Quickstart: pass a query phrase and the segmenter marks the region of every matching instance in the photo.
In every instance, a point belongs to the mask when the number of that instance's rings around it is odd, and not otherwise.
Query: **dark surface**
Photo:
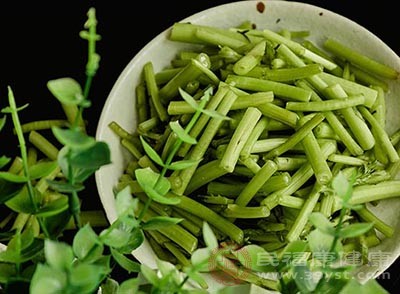
[[[11,85],[19,105],[29,102],[30,108],[21,113],[22,123],[38,119],[60,118],[63,114],[58,104],[51,96],[46,87],[46,82],[51,79],[67,76],[73,77],[83,84],[86,59],[86,42],[77,35],[82,28],[89,7],[95,7],[99,21],[98,32],[103,38],[98,44],[98,51],[101,56],[100,68],[94,82],[90,97],[94,105],[84,113],[89,122],[88,132],[94,135],[103,104],[113,84],[126,65],[142,47],[159,33],[166,29],[176,21],[207,8],[232,1],[142,1],[138,7],[135,1],[85,1],[81,0],[52,4],[22,4],[22,1],[10,5],[0,4],[0,109],[7,104],[7,85]],[[375,34],[400,55],[400,40],[396,31],[398,20],[397,10],[392,1],[363,1],[355,2],[322,0],[320,1],[298,1],[316,5],[338,13],[355,21]],[[396,293],[399,286],[399,262],[395,262],[388,270],[391,277],[378,280],[390,293]],[[87,190],[81,195],[84,207],[101,208],[94,181],[92,178],[88,183]],[[10,155],[15,152],[16,140],[11,136],[6,136],[3,131],[0,137],[0,153]]]

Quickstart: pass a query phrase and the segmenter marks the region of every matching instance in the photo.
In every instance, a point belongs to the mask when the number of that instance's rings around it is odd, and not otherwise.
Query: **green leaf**
[[[44,244],[42,239],[34,238],[33,229],[26,229],[22,234],[18,232],[15,234],[8,244],[7,249],[4,251],[0,252],[0,261],[12,263],[22,263],[30,260],[42,253],[43,248]]]
[[[98,288],[102,278],[102,272],[98,266],[90,264],[82,263],[78,264],[74,266],[70,273],[70,283],[74,286],[76,293],[93,293]]]
[[[197,102],[190,94],[183,90],[183,89],[180,88],[178,89],[181,96],[193,109],[202,111],[201,110]]]
[[[111,261],[111,255],[102,255],[94,260],[92,260],[92,256],[94,259],[94,255],[93,254],[89,254],[90,258],[88,260],[92,265],[96,265],[98,269],[99,272],[104,276],[108,275],[111,271],[111,265],[110,267]]]
[[[223,115],[214,110],[211,110],[203,109],[202,112],[210,117],[216,118],[222,120],[233,120],[230,117]]]
[[[208,272],[213,269],[209,268],[211,266],[209,261],[213,253],[213,252],[210,248],[206,247],[207,248],[199,248],[194,251],[191,256],[191,262],[196,269],[200,272]]]
[[[0,156],[0,169],[7,165],[11,160],[11,158],[4,156]]]
[[[172,130],[178,137],[178,138],[184,142],[192,145],[197,143],[196,139],[192,137],[180,126],[179,121],[172,121],[174,122],[170,122],[169,124]]]
[[[61,236],[64,230],[67,226],[71,219],[71,214],[69,210],[66,210],[57,215],[51,216],[48,217],[43,219],[43,223],[46,228],[51,236]]]
[[[313,257],[319,260],[326,262],[333,262],[336,258],[336,254],[341,251],[341,242],[337,242],[336,247],[333,252],[330,251],[334,240],[334,236],[325,233],[317,229],[311,232],[307,237],[308,243],[310,248],[313,253]]]
[[[37,179],[48,176],[51,173],[58,167],[58,163],[55,161],[42,161],[44,162],[39,162],[34,165],[32,165],[29,169],[30,178],[33,179]]]
[[[206,109],[201,108],[199,104],[197,102],[193,97],[183,90],[179,88],[179,91],[182,98],[193,108],[197,111],[199,111],[209,116],[210,117],[212,117],[224,120],[232,120],[229,117],[222,115],[216,111],[214,111]],[[206,90],[204,94],[200,100],[204,100],[208,101],[211,93],[212,92],[212,88],[210,88]]]
[[[308,259],[309,255],[310,255],[308,242],[300,240],[296,240],[291,242],[287,244],[281,252],[280,251],[279,257],[282,263],[286,265],[295,264],[301,263]]]
[[[314,212],[309,216],[309,220],[314,226],[314,227],[328,234],[334,235],[335,234],[335,230],[333,225],[325,216],[325,215],[319,212]]]
[[[3,113],[12,113],[15,111],[10,107],[9,106],[4,108],[0,111]],[[18,112],[25,109],[29,106],[28,102],[27,104],[25,104],[22,106],[15,108],[16,112]]]
[[[52,216],[60,214],[62,212],[67,210],[69,206],[68,200],[68,196],[62,195],[60,197],[50,202],[45,203],[45,205],[40,208],[35,214],[38,217],[46,218]]]
[[[46,238],[44,245],[44,250],[47,263],[53,268],[61,270],[69,270],[72,266],[73,258],[74,258],[71,246],[63,242],[57,242]]]
[[[4,117],[0,118],[0,131],[4,128],[6,121],[6,116],[2,116]]]
[[[145,140],[141,135],[140,138],[144,150],[151,160],[152,160],[159,165],[163,167],[164,166],[164,162],[163,161],[159,155]]]
[[[350,199],[352,195],[352,190],[353,188],[351,183],[350,183],[342,172],[340,172],[333,178],[332,183],[332,187],[337,195],[337,196],[341,198],[344,203],[347,203]]]
[[[360,284],[357,280],[353,279],[352,278],[343,288],[339,293],[342,294],[351,294],[355,293],[370,294],[389,294],[389,292],[384,289],[377,281],[377,280],[372,279],[368,280],[365,284]]]
[[[157,285],[159,280],[155,271],[149,267],[144,264],[141,264],[141,272],[148,282],[153,285]]]
[[[101,294],[117,294],[117,293],[119,286],[118,282],[113,279],[109,278],[106,278],[105,283],[104,281],[101,285]]]
[[[140,280],[137,278],[133,278],[126,280],[120,284],[117,294],[134,294],[139,293],[138,288],[139,290]]]
[[[47,180],[47,185],[48,183],[49,187],[56,191],[63,193],[71,193],[75,191],[78,192],[84,190],[85,187],[81,184],[77,183],[78,184],[71,184],[63,181]]]
[[[189,278],[199,284],[199,286],[203,288],[204,289],[208,289],[209,286],[208,285],[206,281],[201,274],[195,271],[189,270],[191,269],[184,268],[183,271],[187,274]]]
[[[103,252],[104,248],[103,244],[101,243],[99,238],[89,224],[84,225],[76,234],[73,240],[72,248],[75,256],[80,260],[85,260],[83,261],[89,262],[95,260],[101,256]]]
[[[1,172],[0,173],[0,179],[2,179],[10,182],[17,183],[25,183],[27,182],[27,178],[25,176],[13,174],[13,173],[3,171]]]
[[[329,273],[324,277],[320,280],[318,288],[320,292],[320,293],[329,294],[335,294],[339,293],[348,282],[350,276],[351,277],[348,272],[347,272],[343,274],[337,272],[337,271],[335,272]],[[332,269],[333,272],[336,268],[327,267],[323,267],[325,268],[321,268],[323,272],[324,271],[328,269]]]
[[[69,167],[68,163],[69,161],[68,157],[69,155],[70,149],[68,146],[64,146],[64,147],[60,149],[57,157],[57,161],[64,175],[69,175]]]
[[[20,192],[12,198],[6,202],[5,203],[8,207],[17,212],[23,213],[34,214],[35,210],[33,205],[26,185],[24,185]],[[41,202],[42,198],[42,194],[35,188],[33,189],[35,196],[34,194],[34,198],[39,206],[40,201]]]
[[[157,217],[153,217],[144,223],[141,226],[143,230],[156,230],[170,226],[177,224],[183,220],[179,218],[178,218],[159,216],[155,216]]]
[[[60,143],[73,149],[86,149],[91,147],[96,143],[95,139],[87,135],[79,129],[63,129],[58,127],[54,127],[53,126],[52,131],[54,135]]]
[[[19,194],[24,186],[24,184],[13,183],[0,179],[0,204],[2,204],[13,198],[15,196]]]
[[[134,261],[130,259],[116,250],[112,248],[110,248],[110,249],[112,256],[117,263],[129,273],[136,273],[140,272],[140,263]]]
[[[276,258],[268,252],[262,247],[255,244],[250,244],[232,252],[232,253],[244,267],[258,272],[271,272],[277,269],[273,266],[276,262]]]
[[[0,283],[3,284],[7,284],[10,279],[15,277],[17,273],[16,274],[16,269],[14,264],[4,263],[0,263]]]
[[[211,228],[207,222],[203,222],[203,228],[202,228],[204,243],[205,241],[206,246],[212,250],[218,248],[219,244],[217,239],[214,233]]]
[[[71,78],[59,78],[61,79],[50,80],[47,84],[48,88],[55,98],[57,98],[62,104],[71,105],[79,105],[84,99],[82,89],[79,83],[75,80]]]
[[[89,169],[83,168],[75,168],[73,172],[73,177],[77,183],[82,183],[87,179],[93,174],[95,173],[98,168]]]
[[[70,164],[74,167],[88,170],[89,168],[90,170],[97,169],[104,165],[111,163],[110,156],[110,151],[107,143],[99,141],[96,141],[94,145],[88,148],[81,150],[74,150],[71,155],[70,160]]]
[[[156,261],[158,270],[161,274],[162,278],[163,277],[169,276],[172,277],[174,281],[176,284],[180,284],[182,281],[182,277],[175,266],[172,263],[158,259]]]
[[[66,292],[67,278],[66,273],[57,269],[51,268],[50,266],[39,263],[32,278],[30,288],[30,294],[45,294],[64,293]]]
[[[104,244],[110,246],[108,247],[119,248],[125,246],[129,241],[130,237],[127,231],[116,228],[110,228],[100,233],[100,238],[101,240]]]
[[[34,238],[32,243],[31,243],[21,251],[21,253],[19,261],[21,263],[26,262],[33,259],[42,254],[44,247],[44,243],[43,239],[35,238]]]
[[[138,204],[138,200],[137,198],[133,198],[131,192],[129,185],[117,193],[116,198],[116,211],[118,216],[129,215],[134,216],[134,212],[136,211]]]
[[[342,238],[346,239],[347,238],[351,238],[356,237],[362,235],[366,233],[372,229],[374,225],[373,223],[354,223],[342,228],[339,232],[339,236]]]
[[[128,241],[125,245],[118,248],[117,248],[120,253],[125,254],[129,254],[134,250],[141,246],[144,241],[144,236],[143,232],[139,228],[135,228],[130,234],[129,240]]]
[[[303,266],[298,265],[293,267],[294,275],[296,278],[294,279],[296,284],[301,292],[302,293],[310,293],[314,291],[317,285],[319,280],[321,277],[320,275],[316,275],[307,267],[309,266]]]
[[[143,243],[144,239],[143,232],[139,229],[134,229],[132,232],[130,228],[121,227],[123,228],[110,228],[105,230],[100,234],[100,238],[103,243],[118,250],[119,252],[124,253],[129,253],[133,250],[137,248]]]
[[[168,167],[168,169],[173,170],[182,170],[190,167],[199,163],[202,160],[182,160],[171,163]]]
[[[136,179],[143,190],[147,195],[149,197],[153,200],[160,203],[170,205],[175,205],[180,202],[180,198],[177,196],[171,196],[167,194],[171,187],[169,180],[163,177],[160,178],[160,175],[151,170],[151,168],[145,168],[143,169],[136,169],[135,172]]]
[[[59,151],[57,160],[60,167],[64,175],[69,175],[69,154],[71,151],[71,155],[75,153],[75,154],[80,152],[82,151],[75,151],[75,152],[68,147],[69,146],[65,146]],[[98,167],[93,168],[89,168],[85,167],[79,168],[75,167],[74,169],[73,167],[73,177],[76,183],[82,183],[98,169]]]

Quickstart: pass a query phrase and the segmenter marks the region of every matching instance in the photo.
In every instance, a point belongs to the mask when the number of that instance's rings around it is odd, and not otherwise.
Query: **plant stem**
[[[8,87],[8,97],[10,109],[11,114],[16,134],[18,139],[21,156],[22,160],[24,175],[27,180],[26,185],[27,183],[28,192],[30,200],[35,212],[38,211],[38,206],[36,200],[35,194],[32,183],[30,177],[28,162],[28,158],[26,144],[24,136],[22,131],[17,109],[14,96],[11,87]],[[41,228],[46,237],[49,238],[50,236],[48,231],[42,219],[38,218]]]

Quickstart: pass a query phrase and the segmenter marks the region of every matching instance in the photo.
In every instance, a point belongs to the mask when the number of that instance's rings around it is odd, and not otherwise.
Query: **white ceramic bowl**
[[[360,50],[365,54],[400,71],[400,59],[388,46],[372,33],[351,20],[330,11],[304,3],[279,1],[241,1],[222,5],[197,13],[181,21],[226,28],[237,25],[244,21],[249,20],[256,24],[258,28],[268,28],[272,30],[278,30],[283,28],[291,30],[309,30],[311,34],[310,39],[317,44],[321,44],[326,36],[333,37],[356,50]],[[112,164],[102,167],[96,174],[96,181],[101,201],[109,221],[114,222],[116,215],[114,196],[112,191],[124,169],[130,157],[121,145],[116,135],[109,129],[108,124],[115,120],[123,127],[129,131],[134,131],[136,124],[136,118],[133,110],[135,105],[135,97],[134,88],[139,81],[143,66],[148,60],[153,62],[155,73],[167,66],[176,53],[187,45],[168,40],[169,28],[152,40],[133,58],[120,75],[106,101],[99,122],[96,136],[98,140],[106,141],[111,149]],[[385,253],[377,266],[366,266],[362,268],[363,275],[359,276],[360,280],[365,280],[376,277],[387,269],[400,254],[400,225],[398,214],[400,207],[400,199],[392,199],[382,202],[373,208],[380,217],[397,229],[393,238],[385,240],[373,250]],[[400,83],[395,81],[389,81],[390,90],[387,96],[387,129],[390,134],[400,126],[400,117],[398,113],[400,101],[396,95],[400,94]],[[132,253],[140,262],[155,268],[154,255],[149,245],[146,241],[141,247]],[[257,2],[265,3],[265,11],[261,13],[256,9]],[[224,285],[215,284],[214,289]]]

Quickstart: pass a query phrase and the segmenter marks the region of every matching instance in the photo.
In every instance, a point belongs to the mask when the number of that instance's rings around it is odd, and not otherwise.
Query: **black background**
[[[89,123],[88,128],[89,134],[94,135],[102,107],[114,83],[125,66],[144,45],[175,22],[204,9],[233,1],[111,1],[53,1],[48,3],[36,1],[16,1],[11,4],[0,4],[0,108],[7,106],[7,86],[11,86],[19,105],[30,103],[29,108],[20,114],[22,123],[40,119],[60,118],[63,114],[59,105],[51,96],[46,87],[46,82],[51,79],[68,76],[73,77],[83,84],[87,50],[86,42],[78,36],[86,19],[86,12],[91,7],[95,7],[98,20],[98,32],[102,37],[97,50],[101,56],[100,67],[97,75],[94,80],[90,98],[93,104],[84,114]],[[355,21],[375,34],[400,56],[400,39],[398,35],[398,12],[393,1],[301,1],[334,11]],[[90,178],[85,191],[80,195],[83,199],[83,208],[101,208],[94,180]],[[399,268],[399,261],[389,267],[390,279],[377,279],[390,293],[397,293]],[[5,154],[10,156],[16,152],[16,139],[5,130],[0,136],[0,155]]]

